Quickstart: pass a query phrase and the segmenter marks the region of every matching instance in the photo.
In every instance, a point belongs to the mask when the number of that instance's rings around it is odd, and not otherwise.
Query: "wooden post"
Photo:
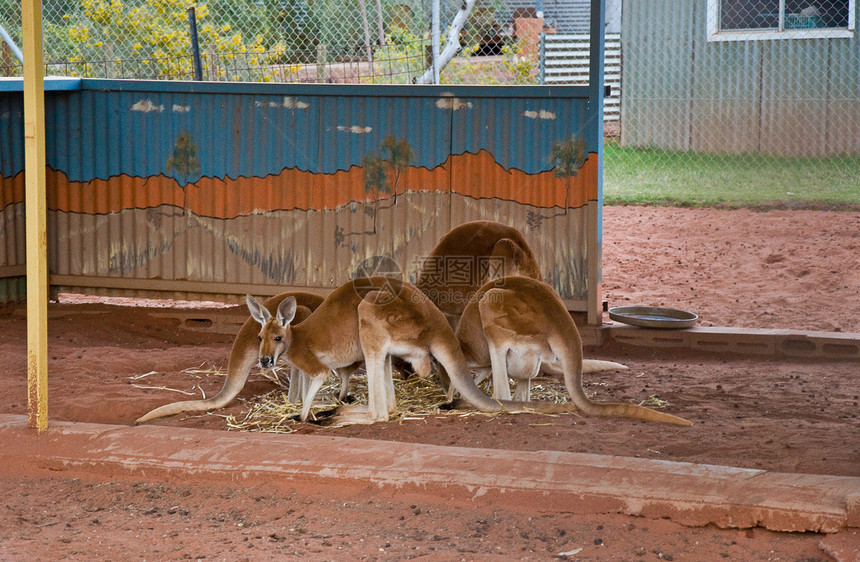
[[[47,311],[48,289],[45,179],[46,181],[44,87],[42,42],[41,0],[22,0],[24,103],[25,184],[27,297],[28,385],[28,426],[41,432],[48,428],[47,399]]]

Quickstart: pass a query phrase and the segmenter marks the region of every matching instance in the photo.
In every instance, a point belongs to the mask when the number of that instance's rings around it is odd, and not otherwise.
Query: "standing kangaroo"
[[[457,328],[457,336],[469,366],[475,368],[492,368],[493,392],[496,399],[511,399],[509,377],[517,380],[515,399],[526,402],[529,398],[530,380],[541,370],[563,373],[565,386],[576,408],[588,415],[604,417],[621,417],[691,426],[691,421],[636,405],[620,403],[596,403],[588,398],[582,388],[583,361],[581,340],[577,327],[561,299],[549,285],[534,279],[515,276],[505,278],[500,286],[494,281],[484,285],[465,309]]]
[[[234,340],[229,359],[227,377],[221,390],[214,396],[207,399],[175,402],[155,409],[136,420],[138,424],[155,419],[184,412],[196,412],[222,408],[231,402],[237,396],[244,386],[251,369],[258,363],[259,342],[257,337],[258,325],[254,319],[249,318],[243,325]],[[285,299],[292,298],[296,304],[295,322],[299,323],[309,316],[324,300],[322,296],[304,292],[285,292],[267,299],[262,307],[274,312]],[[289,401],[300,401],[306,384],[301,373],[294,370],[291,375],[291,379],[288,397]],[[341,394],[345,394],[346,384],[342,375],[341,386]]]
[[[412,284],[385,277],[371,277],[353,280],[335,289],[317,309],[302,323],[292,326],[295,304],[290,298],[281,302],[275,315],[267,314],[252,297],[248,299],[252,315],[261,324],[259,356],[261,365],[273,364],[282,357],[295,368],[307,374],[309,381],[300,416],[301,421],[307,421],[312,401],[328,374],[334,370],[365,361],[368,384],[368,406],[351,405],[344,408],[351,416],[353,423],[369,423],[388,420],[396,405],[390,362],[393,356],[409,361],[418,376],[427,376],[431,369],[431,357],[441,364],[440,374],[443,381],[450,376],[450,385],[469,403],[480,410],[493,412],[533,409],[534,405],[491,399],[477,387],[470,375],[461,349],[445,317],[429,299]]]

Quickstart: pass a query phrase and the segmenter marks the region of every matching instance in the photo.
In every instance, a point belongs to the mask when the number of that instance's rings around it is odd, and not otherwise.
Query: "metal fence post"
[[[587,124],[585,135],[588,145],[597,151],[597,203],[589,205],[589,224],[596,224],[596,236],[588,236],[588,254],[590,258],[587,276],[588,294],[587,324],[600,324],[603,294],[602,283],[602,228],[604,133],[604,56],[605,46],[605,0],[591,0],[589,70],[589,103],[592,115],[596,115],[596,122]]]
[[[545,84],[546,56],[546,32],[541,32],[539,36],[539,64],[538,77],[540,86]]]
[[[325,72],[327,57],[326,46],[323,44],[318,44],[316,50],[316,74],[317,82],[322,83],[326,82]],[[370,62],[372,63],[372,58]]]
[[[438,66],[440,50],[440,24],[441,17],[440,0],[433,0],[432,5],[431,41],[432,47],[433,84],[439,84],[439,66]]]
[[[196,12],[195,7],[191,6],[187,10],[192,51],[193,60],[194,76],[195,81],[202,81],[202,68],[199,47],[198,35],[197,31]]]

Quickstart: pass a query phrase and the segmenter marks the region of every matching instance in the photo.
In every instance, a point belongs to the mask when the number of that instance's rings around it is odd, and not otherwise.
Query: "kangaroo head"
[[[262,325],[258,337],[260,343],[259,352],[259,365],[263,368],[270,368],[274,367],[281,355],[289,349],[292,339],[291,328],[290,324],[295,317],[297,305],[295,298],[291,296],[280,302],[274,317],[268,309],[251,296],[247,294],[246,301],[252,317]]]

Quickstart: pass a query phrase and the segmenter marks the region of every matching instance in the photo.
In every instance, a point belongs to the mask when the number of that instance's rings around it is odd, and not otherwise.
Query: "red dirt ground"
[[[443,505],[431,497],[403,498],[360,489],[352,497],[333,496],[324,489],[295,490],[282,483],[260,488],[178,482],[146,482],[104,474],[21,475],[0,471],[0,552],[0,560],[112,559],[130,551],[142,559],[264,559],[294,555],[309,559],[547,559],[569,552],[569,558],[591,560],[830,560],[840,540],[851,551],[860,541],[856,532],[824,535],[684,528],[670,522],[606,515],[591,517],[542,513],[537,504],[510,513],[476,505]],[[588,375],[586,390],[598,400],[641,401],[655,394],[672,404],[665,410],[694,421],[692,428],[574,416],[431,416],[423,420],[332,429],[299,423],[296,432],[515,450],[561,450],[737,466],[784,472],[860,476],[860,386],[857,362],[762,358],[634,348],[611,343],[585,352],[587,356],[626,363],[631,370]],[[860,212],[782,211],[610,207],[604,208],[604,289],[610,305],[638,304],[670,306],[698,312],[704,325],[860,333]],[[211,395],[221,387],[223,376],[182,372],[191,367],[225,367],[232,338],[183,330],[169,319],[153,319],[146,310],[102,304],[78,304],[88,299],[65,297],[51,308],[49,338],[51,419],[126,424],[157,405],[184,398],[175,392],[133,387],[130,377],[154,371],[145,384]],[[25,321],[21,307],[0,311],[0,379],[7,390],[0,395],[0,413],[26,413]],[[202,416],[179,416],[152,423],[225,430],[224,414],[243,415],[249,405],[241,400],[222,411]],[[272,383],[255,374],[241,396],[245,401],[274,388]]]

